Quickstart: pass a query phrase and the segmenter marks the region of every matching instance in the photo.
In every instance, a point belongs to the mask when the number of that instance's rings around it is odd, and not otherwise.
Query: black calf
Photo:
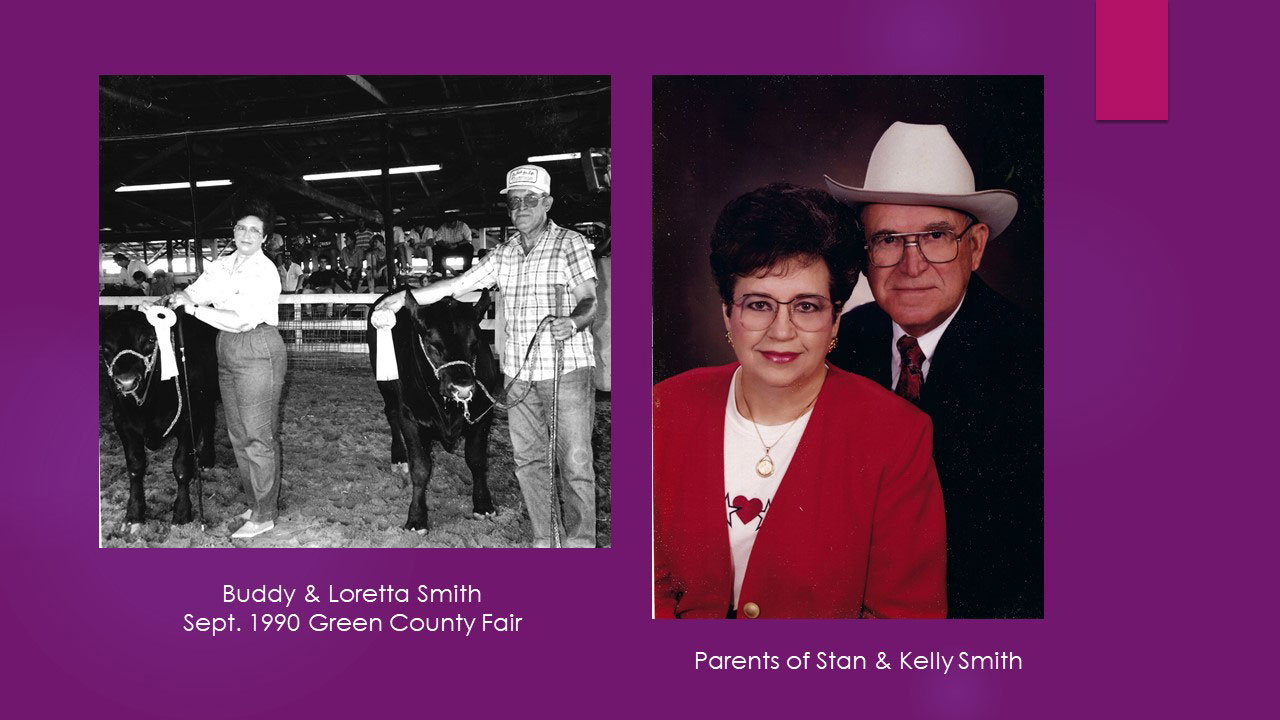
[[[407,292],[405,305],[398,313],[392,334],[399,367],[399,380],[378,382],[392,436],[392,463],[408,463],[413,490],[405,529],[425,531],[429,525],[424,493],[432,468],[431,442],[436,441],[451,452],[460,437],[465,439],[465,459],[473,479],[473,512],[477,515],[491,515],[494,509],[487,482],[488,438],[493,418],[490,395],[498,393],[501,377],[489,346],[481,339],[479,323],[490,300],[487,291],[475,308],[449,298],[423,307]],[[377,366],[376,330],[369,324],[368,335],[373,365]]]
[[[155,331],[141,311],[123,310],[105,316],[100,323],[100,355],[108,375],[107,391],[111,394],[115,429],[123,445],[130,482],[130,495],[125,522],[136,525],[146,521],[144,480],[148,450],[160,449],[169,437],[177,436],[177,446],[173,459],[173,469],[177,487],[173,518],[175,525],[190,522],[193,516],[189,487],[197,454],[200,467],[212,467],[214,462],[214,406],[217,396],[216,330],[184,313],[178,314],[184,340],[189,396],[183,386],[182,365],[179,361],[179,376],[168,380],[160,380],[161,366]],[[197,451],[193,452],[187,418],[189,411],[194,419]],[[173,330],[178,357],[183,357],[176,326]]]

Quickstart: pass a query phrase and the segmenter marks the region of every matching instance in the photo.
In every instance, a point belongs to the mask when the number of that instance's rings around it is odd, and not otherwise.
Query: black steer
[[[465,439],[465,459],[472,476],[473,513],[480,516],[493,514],[494,510],[487,479],[487,444],[493,418],[491,396],[498,394],[500,377],[492,352],[480,334],[479,322],[490,301],[487,291],[475,307],[448,298],[428,306],[419,305],[407,291],[405,305],[398,312],[392,334],[398,365],[399,380],[378,381],[392,438],[392,464],[408,463],[413,491],[405,529],[427,531],[429,524],[424,492],[432,469],[431,443],[437,440],[446,451],[453,451],[460,436]],[[376,330],[369,324],[368,335],[372,365],[377,368]],[[475,386],[480,382],[489,393]]]
[[[107,315],[100,323],[100,355],[109,377],[108,387],[112,397],[114,426],[124,448],[131,490],[125,520],[135,528],[146,520],[144,479],[147,461],[147,451],[160,449],[169,437],[178,437],[172,465],[178,488],[173,511],[173,523],[180,524],[190,522],[193,516],[188,483],[195,473],[188,413],[193,420],[200,467],[212,467],[214,462],[214,406],[217,396],[216,330],[182,312],[177,315],[185,345],[186,383],[191,397],[183,386],[182,348],[178,344],[178,326],[171,329],[178,361],[179,376],[161,381],[161,365],[155,330],[142,312],[127,309]]]

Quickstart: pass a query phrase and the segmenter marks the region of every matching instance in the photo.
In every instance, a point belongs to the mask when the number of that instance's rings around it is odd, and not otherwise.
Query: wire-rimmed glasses
[[[236,235],[245,235],[252,239],[260,239],[264,237],[263,230],[257,227],[238,224],[233,227],[233,233]]]
[[[790,306],[789,315],[791,322],[800,330],[812,332],[828,329],[832,325],[835,309],[840,305],[821,295],[798,295],[787,301],[783,301],[766,294],[746,293],[732,304],[738,309],[740,321],[747,330],[764,330],[770,327],[776,318],[782,305]]]
[[[939,228],[916,232],[894,233],[876,233],[868,237],[865,245],[869,261],[873,266],[883,268],[896,266],[904,259],[907,246],[918,247],[925,260],[932,264],[944,264],[955,260],[958,255],[959,242],[976,223],[971,223],[961,231]]]

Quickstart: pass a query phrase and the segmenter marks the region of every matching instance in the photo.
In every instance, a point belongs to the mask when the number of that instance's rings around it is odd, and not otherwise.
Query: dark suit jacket
[[[934,455],[945,499],[948,547],[948,605],[951,618],[1043,617],[1043,324],[1025,315],[973,274],[963,304],[937,345],[921,395],[920,407],[932,417],[935,432]],[[873,302],[850,311],[842,321],[837,348],[828,356],[832,364],[890,387],[892,328],[889,316]]]

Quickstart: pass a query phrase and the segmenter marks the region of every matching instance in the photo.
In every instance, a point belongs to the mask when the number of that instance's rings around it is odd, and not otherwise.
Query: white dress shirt
[[[922,380],[926,380],[930,367],[932,357],[943,334],[964,302],[963,295],[961,301],[947,319],[936,328],[916,338],[918,344],[925,357],[922,367]],[[893,332],[891,344],[891,382],[889,386],[891,390],[897,388],[901,370],[901,358],[898,348],[898,340],[908,333],[894,321],[892,325]]]
[[[238,253],[221,257],[207,265],[204,273],[186,289],[187,295],[198,304],[209,304],[218,309],[233,311],[252,328],[262,323],[278,326],[278,300],[281,293],[281,281],[276,267],[260,250],[246,258]]]

